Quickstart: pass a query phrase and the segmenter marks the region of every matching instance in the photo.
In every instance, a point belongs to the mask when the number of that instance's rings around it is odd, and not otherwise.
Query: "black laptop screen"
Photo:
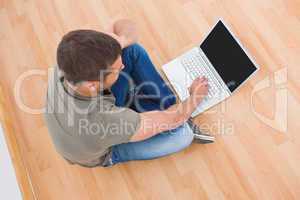
[[[230,90],[232,92],[253,73],[257,69],[253,63],[248,57],[244,51],[237,42],[221,21],[219,21],[213,29],[208,36],[200,46],[202,50],[215,68],[219,74]]]

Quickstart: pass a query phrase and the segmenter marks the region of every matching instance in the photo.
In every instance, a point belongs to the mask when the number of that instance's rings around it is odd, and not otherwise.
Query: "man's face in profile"
[[[104,85],[103,85],[105,89],[110,88],[117,80],[120,74],[120,73],[124,67],[124,64],[122,63],[122,59],[120,55],[115,62],[108,68],[108,74],[105,78],[104,83]]]

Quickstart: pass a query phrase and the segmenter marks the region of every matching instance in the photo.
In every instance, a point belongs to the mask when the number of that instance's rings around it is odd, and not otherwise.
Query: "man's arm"
[[[138,32],[136,26],[134,22],[128,19],[121,19],[119,20],[118,20],[109,28],[108,33],[110,35],[116,39],[117,40],[118,40],[122,48],[124,48],[132,44],[137,42],[138,38]]]
[[[192,85],[190,89],[190,97],[184,101],[180,103],[178,103],[163,111],[153,111],[141,113],[141,124],[139,129],[136,134],[132,136],[130,141],[133,142],[144,140],[162,132],[173,129],[179,126],[185,122],[190,116],[200,103],[205,95],[207,95],[208,90],[208,86],[207,79],[202,77],[195,80]]]

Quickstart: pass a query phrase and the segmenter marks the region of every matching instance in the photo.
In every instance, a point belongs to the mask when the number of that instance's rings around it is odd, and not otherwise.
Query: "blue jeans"
[[[145,112],[153,110],[163,110],[174,104],[176,102],[176,98],[170,89],[163,80],[156,70],[147,53],[144,48],[137,44],[135,44],[123,49],[122,60],[125,67],[111,90],[116,99],[116,105],[122,107],[127,106],[139,112]],[[179,151],[189,146],[193,139],[193,132],[187,124],[183,124],[183,125],[175,129],[158,134],[148,139],[142,141],[125,143],[113,146],[111,149],[112,150],[111,159],[113,164],[134,160],[143,160],[152,159],[168,155]]]

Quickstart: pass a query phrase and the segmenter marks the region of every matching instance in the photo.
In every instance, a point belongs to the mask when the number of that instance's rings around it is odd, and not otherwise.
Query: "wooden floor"
[[[244,1],[232,0],[89,0],[83,1],[60,0],[0,0],[0,75],[1,93],[3,99],[8,139],[15,138],[11,149],[20,151],[20,155],[14,158],[17,170],[24,164],[25,168],[20,176],[22,184],[26,175],[30,177],[33,193],[25,193],[26,200],[34,198],[41,200],[51,199],[55,200],[66,199],[78,200],[117,199],[211,199],[215,200],[226,199],[242,200],[249,199],[269,200],[282,199],[300,199],[300,125],[299,121],[300,103],[300,2],[296,0],[248,0]],[[148,50],[157,68],[201,41],[211,26],[221,17],[228,23],[261,68],[259,72],[236,93],[224,103],[203,114],[196,119],[203,129],[209,130],[216,135],[217,141],[211,145],[194,144],[184,151],[168,157],[150,161],[133,162],[117,165],[111,168],[102,168],[88,169],[69,165],[55,152],[41,114],[30,114],[25,108],[39,109],[43,107],[47,84],[47,70],[55,64],[56,47],[63,34],[71,30],[85,28],[102,30],[113,21],[126,16],[136,21],[140,32],[140,43]],[[13,89],[18,87],[21,82],[19,104]],[[287,81],[284,73],[287,68]],[[37,75],[30,75],[31,71]]]

